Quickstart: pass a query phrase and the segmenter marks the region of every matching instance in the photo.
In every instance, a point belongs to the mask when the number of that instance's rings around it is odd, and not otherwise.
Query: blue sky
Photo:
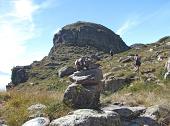
[[[0,87],[3,88],[5,84],[10,81],[11,67],[19,65],[26,65],[32,63],[32,61],[42,59],[49,52],[52,45],[52,41],[54,33],[55,33],[65,25],[71,23],[78,21],[85,21],[97,23],[101,24],[109,28],[121,36],[124,41],[129,45],[136,43],[147,43],[154,42],[163,36],[170,35],[170,0],[103,0],[0,0],[0,56],[1,60],[0,65]]]

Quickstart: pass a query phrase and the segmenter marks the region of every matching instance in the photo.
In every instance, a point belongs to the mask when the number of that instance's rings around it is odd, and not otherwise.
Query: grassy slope
[[[57,66],[56,68],[48,68],[42,65],[38,66],[34,66],[31,70],[32,73],[39,73],[39,75],[31,78],[25,83],[21,84],[14,89],[8,92],[4,92],[0,93],[0,102],[5,101],[2,104],[3,107],[0,107],[0,117],[4,118],[9,126],[19,126],[28,119],[29,114],[27,110],[28,107],[33,104],[40,103],[44,104],[48,107],[45,111],[46,115],[50,117],[50,119],[57,118],[61,116],[66,115],[72,109],[62,104],[62,100],[64,91],[70,83],[67,78],[59,79],[56,73],[61,66]],[[113,94],[109,93],[109,92],[104,95],[102,95],[101,100],[102,104],[106,104],[114,102],[125,102],[131,105],[143,105],[148,106],[158,104],[164,104],[168,105],[170,102],[170,81],[164,81],[162,77],[164,72],[164,65],[167,58],[165,58],[162,62],[158,62],[154,56],[155,52],[159,50],[163,56],[167,56],[169,49],[165,49],[163,44],[157,44],[160,46],[156,47],[154,43],[139,50],[132,49],[128,51],[115,55],[111,61],[109,56],[104,54],[102,61],[99,62],[104,73],[112,72],[112,75],[117,76],[128,76],[134,74],[132,62],[126,63],[119,63],[118,61],[120,57],[125,57],[131,54],[139,53],[142,57],[142,62],[141,71],[146,71],[149,69],[154,69],[156,70],[152,73],[158,78],[155,80],[159,80],[158,85],[155,81],[151,82],[145,82],[145,76],[141,74],[136,76],[140,76],[140,79],[135,81],[131,83],[131,86],[124,87],[123,89]],[[65,57],[63,50],[67,50],[66,54],[70,53],[69,60],[63,61],[64,65],[73,65],[74,60],[82,54],[93,54],[97,51],[93,51],[88,48],[76,48],[72,47],[66,48],[62,47],[62,50],[60,50],[63,55],[57,55]],[[113,73],[112,68],[117,66],[121,66],[121,70],[114,72]],[[148,51],[151,48],[155,49],[152,52]]]

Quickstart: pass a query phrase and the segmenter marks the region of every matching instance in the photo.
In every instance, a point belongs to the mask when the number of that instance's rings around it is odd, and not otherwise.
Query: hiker
[[[83,70],[84,68],[88,69],[89,67],[89,63],[87,58],[86,57],[82,57],[78,59],[75,61],[75,64],[76,68],[79,72],[79,70]]]
[[[168,76],[170,76],[170,58],[169,56],[168,60],[165,65],[166,71],[167,71],[164,76],[164,79],[167,79]]]
[[[137,53],[134,57],[134,61],[135,71],[138,72],[139,72],[139,68],[141,65],[141,58]]]
[[[157,58],[158,61],[162,61],[163,60],[163,56],[162,55],[158,55]]]
[[[111,57],[113,57],[113,53],[114,54],[112,49],[111,51],[110,49],[110,53]]]
[[[78,59],[75,61],[76,70],[77,69],[79,71],[83,69],[83,65],[84,63],[83,62],[84,58],[82,57]]]

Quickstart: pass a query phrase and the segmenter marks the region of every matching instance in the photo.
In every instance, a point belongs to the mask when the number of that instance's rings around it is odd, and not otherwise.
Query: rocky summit
[[[60,43],[68,45],[78,46],[82,47],[83,46],[91,46],[103,51],[108,52],[111,50],[113,50],[115,54],[116,53],[121,52],[129,49],[129,48],[125,43],[120,37],[120,36],[116,34],[111,30],[102,25],[93,23],[87,22],[78,21],[78,22],[64,26],[59,32],[54,35],[53,42],[54,45],[51,50],[50,54],[51,56],[54,52],[55,54],[56,49]]]

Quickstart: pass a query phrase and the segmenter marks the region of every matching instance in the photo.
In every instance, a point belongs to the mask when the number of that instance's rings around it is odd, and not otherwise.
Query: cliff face
[[[64,26],[59,32],[54,35],[53,42],[54,45],[51,50],[49,54],[49,55],[53,55],[51,54],[55,53],[56,49],[60,43],[63,44],[74,46],[84,47],[85,46],[90,46],[95,48],[101,51],[108,52],[112,49],[114,52],[115,53],[121,52],[129,49],[129,48],[120,37],[120,36],[114,33],[114,32],[107,28],[99,24],[92,23],[88,22],[80,22],[80,21],[78,22]]]

